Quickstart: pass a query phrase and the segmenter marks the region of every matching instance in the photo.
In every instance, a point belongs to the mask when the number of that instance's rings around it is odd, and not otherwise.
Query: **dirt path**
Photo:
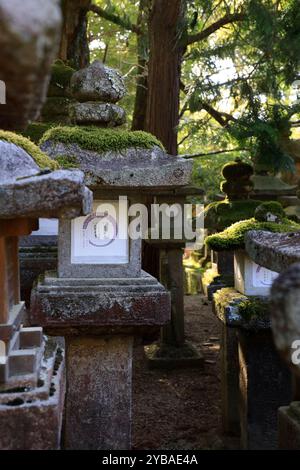
[[[147,369],[141,346],[136,347],[133,389],[133,449],[168,449],[173,450],[196,449],[219,449],[225,447],[221,433],[220,386],[219,354],[220,336],[220,325],[212,313],[210,304],[201,295],[185,297],[186,338],[203,352],[205,359],[205,366],[203,370],[192,369],[169,371],[151,370]]]

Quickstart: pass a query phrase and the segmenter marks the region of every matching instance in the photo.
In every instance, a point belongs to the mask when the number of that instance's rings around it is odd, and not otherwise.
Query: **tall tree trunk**
[[[140,29],[140,33],[137,36],[137,51],[138,65],[137,72],[136,91],[132,125],[132,130],[145,130],[146,126],[146,117],[148,89],[148,66],[149,44],[148,29],[149,11],[152,0],[140,0],[139,7],[139,13],[137,23]]]
[[[61,41],[60,45],[59,58],[67,62],[76,69],[83,68],[89,64],[89,51],[87,35],[87,13],[91,0],[62,0],[62,7],[64,19]]]
[[[146,122],[146,130],[156,136],[164,145],[167,151],[172,155],[176,155],[178,150],[177,139],[177,130],[179,119],[180,74],[181,70],[182,53],[180,27],[183,19],[185,0],[154,0],[149,24],[150,48],[149,73],[148,80],[148,100]]]

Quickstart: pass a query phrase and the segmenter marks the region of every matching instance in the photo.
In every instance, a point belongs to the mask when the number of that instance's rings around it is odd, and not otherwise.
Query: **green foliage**
[[[277,218],[277,220],[281,220],[286,217],[284,210],[280,203],[279,203],[275,201],[267,201],[269,202],[264,202],[259,205],[256,209],[254,215],[255,219],[258,221],[263,222],[267,221],[267,218],[268,214],[271,214]]]
[[[248,219],[254,216],[255,210],[261,203],[260,201],[248,199],[244,200],[236,201],[229,201],[227,198],[223,201],[214,202],[205,207],[204,213],[204,227],[216,231],[222,231],[236,222],[243,220]]]
[[[158,146],[163,149],[162,145],[155,137],[148,133],[141,131],[128,131],[111,129],[107,129],[90,126],[91,127],[78,127],[80,126],[66,127],[57,127],[49,129],[43,136],[40,142],[40,144],[50,140],[67,144],[77,144],[83,148],[100,153],[111,151],[117,151],[129,148],[141,148],[150,149],[156,146]]]
[[[300,225],[286,218],[283,219],[281,224],[273,222],[260,222],[252,218],[247,220],[243,220],[232,225],[222,232],[208,236],[205,241],[208,246],[215,251],[234,250],[244,248],[244,237],[246,232],[250,230],[260,230],[280,233],[298,231],[300,230]]]
[[[273,170],[275,173],[281,170],[294,172],[295,168],[295,164],[292,156],[287,153],[282,145],[284,138],[289,137],[291,128],[290,121],[291,116],[296,112],[299,106],[290,107],[278,104],[262,107],[258,100],[255,100],[235,123],[229,126],[229,130],[232,136],[243,146],[247,145],[250,150],[257,169],[260,170]]]
[[[34,160],[39,167],[43,169],[47,168],[52,169],[58,169],[58,165],[55,161],[51,159],[44,153],[32,142],[28,139],[21,135],[16,134],[12,132],[0,130],[0,140],[8,142],[20,147],[28,153]]]

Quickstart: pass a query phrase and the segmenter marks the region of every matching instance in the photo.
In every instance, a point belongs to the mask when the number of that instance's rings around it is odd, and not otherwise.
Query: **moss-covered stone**
[[[58,163],[50,158],[35,145],[32,141],[21,135],[12,132],[0,130],[0,140],[8,142],[20,147],[28,153],[33,159],[40,168],[58,169],[59,167]]]
[[[253,167],[249,164],[245,162],[238,158],[235,159],[235,160],[224,165],[222,169],[222,174],[225,179],[230,181],[235,180],[240,178],[244,179],[248,179],[253,173]]]
[[[279,203],[275,201],[267,201],[269,202],[264,202],[257,207],[254,214],[256,220],[261,222],[270,221],[280,222],[282,220],[286,217],[284,210],[280,203]]]
[[[31,123],[26,129],[26,130],[21,133],[24,137],[29,138],[33,143],[38,144],[43,135],[46,131],[52,127],[58,126],[57,125],[57,123],[49,123],[37,122],[35,123]]]
[[[61,60],[56,60],[52,66],[51,77],[48,92],[48,96],[55,97],[61,96],[65,96],[68,92],[71,78],[75,71],[74,69],[67,65]]]
[[[55,159],[58,163],[60,167],[66,169],[79,168],[79,163],[76,157],[77,156],[65,155],[58,155]]]
[[[255,318],[263,318],[268,317],[269,313],[269,305],[267,301],[257,297],[253,297],[239,303],[238,308],[239,313],[244,320],[249,321]]]
[[[300,230],[300,225],[286,218],[283,219],[281,224],[273,222],[259,222],[254,218],[243,220],[232,225],[223,231],[219,233],[208,236],[205,241],[208,246],[215,251],[230,250],[234,250],[244,248],[244,237],[246,232],[250,230],[261,230],[280,233],[298,231]]]
[[[235,200],[248,199],[249,195],[253,188],[253,184],[250,178],[253,173],[253,169],[251,165],[247,163],[242,161],[240,158],[236,158],[235,160],[224,165],[222,169],[222,175],[226,180],[221,182],[220,187],[221,191],[225,193],[229,200]]]
[[[44,121],[49,122],[61,122],[65,123],[70,121],[69,114],[69,107],[72,101],[69,98],[61,96],[63,97],[48,97],[42,109],[41,116]]]
[[[221,289],[214,293],[214,310],[219,319],[224,323],[232,327],[240,327],[248,329],[264,329],[270,327],[269,304],[268,298],[256,297],[252,297],[250,298],[230,287]]]
[[[205,208],[204,213],[204,220],[205,228],[212,230],[218,231],[222,231],[234,223],[241,220],[248,219],[254,216],[255,209],[261,204],[261,201],[251,200],[251,199],[232,201],[226,200],[211,203]]]
[[[72,127],[62,126],[49,129],[43,136],[40,142],[42,144],[47,141],[61,142],[67,144],[76,144],[87,150],[103,153],[111,151],[119,151],[128,148],[143,148],[150,149],[155,146],[158,146],[163,149],[162,144],[151,134],[141,131],[130,131],[100,128],[92,126],[88,127],[82,127],[76,126]]]

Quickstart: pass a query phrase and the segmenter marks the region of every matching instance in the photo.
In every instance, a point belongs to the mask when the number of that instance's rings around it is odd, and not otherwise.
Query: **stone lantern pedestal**
[[[165,290],[153,277],[142,272],[140,278],[107,279],[59,278],[55,275],[46,274],[39,282],[34,290],[31,308],[31,322],[43,324],[49,334],[64,335],[66,344],[67,374],[68,391],[67,391],[64,446],[68,449],[128,449],[131,445],[131,406],[132,384],[132,349],[134,336],[144,334],[149,330],[162,325],[169,319],[169,295]]]

